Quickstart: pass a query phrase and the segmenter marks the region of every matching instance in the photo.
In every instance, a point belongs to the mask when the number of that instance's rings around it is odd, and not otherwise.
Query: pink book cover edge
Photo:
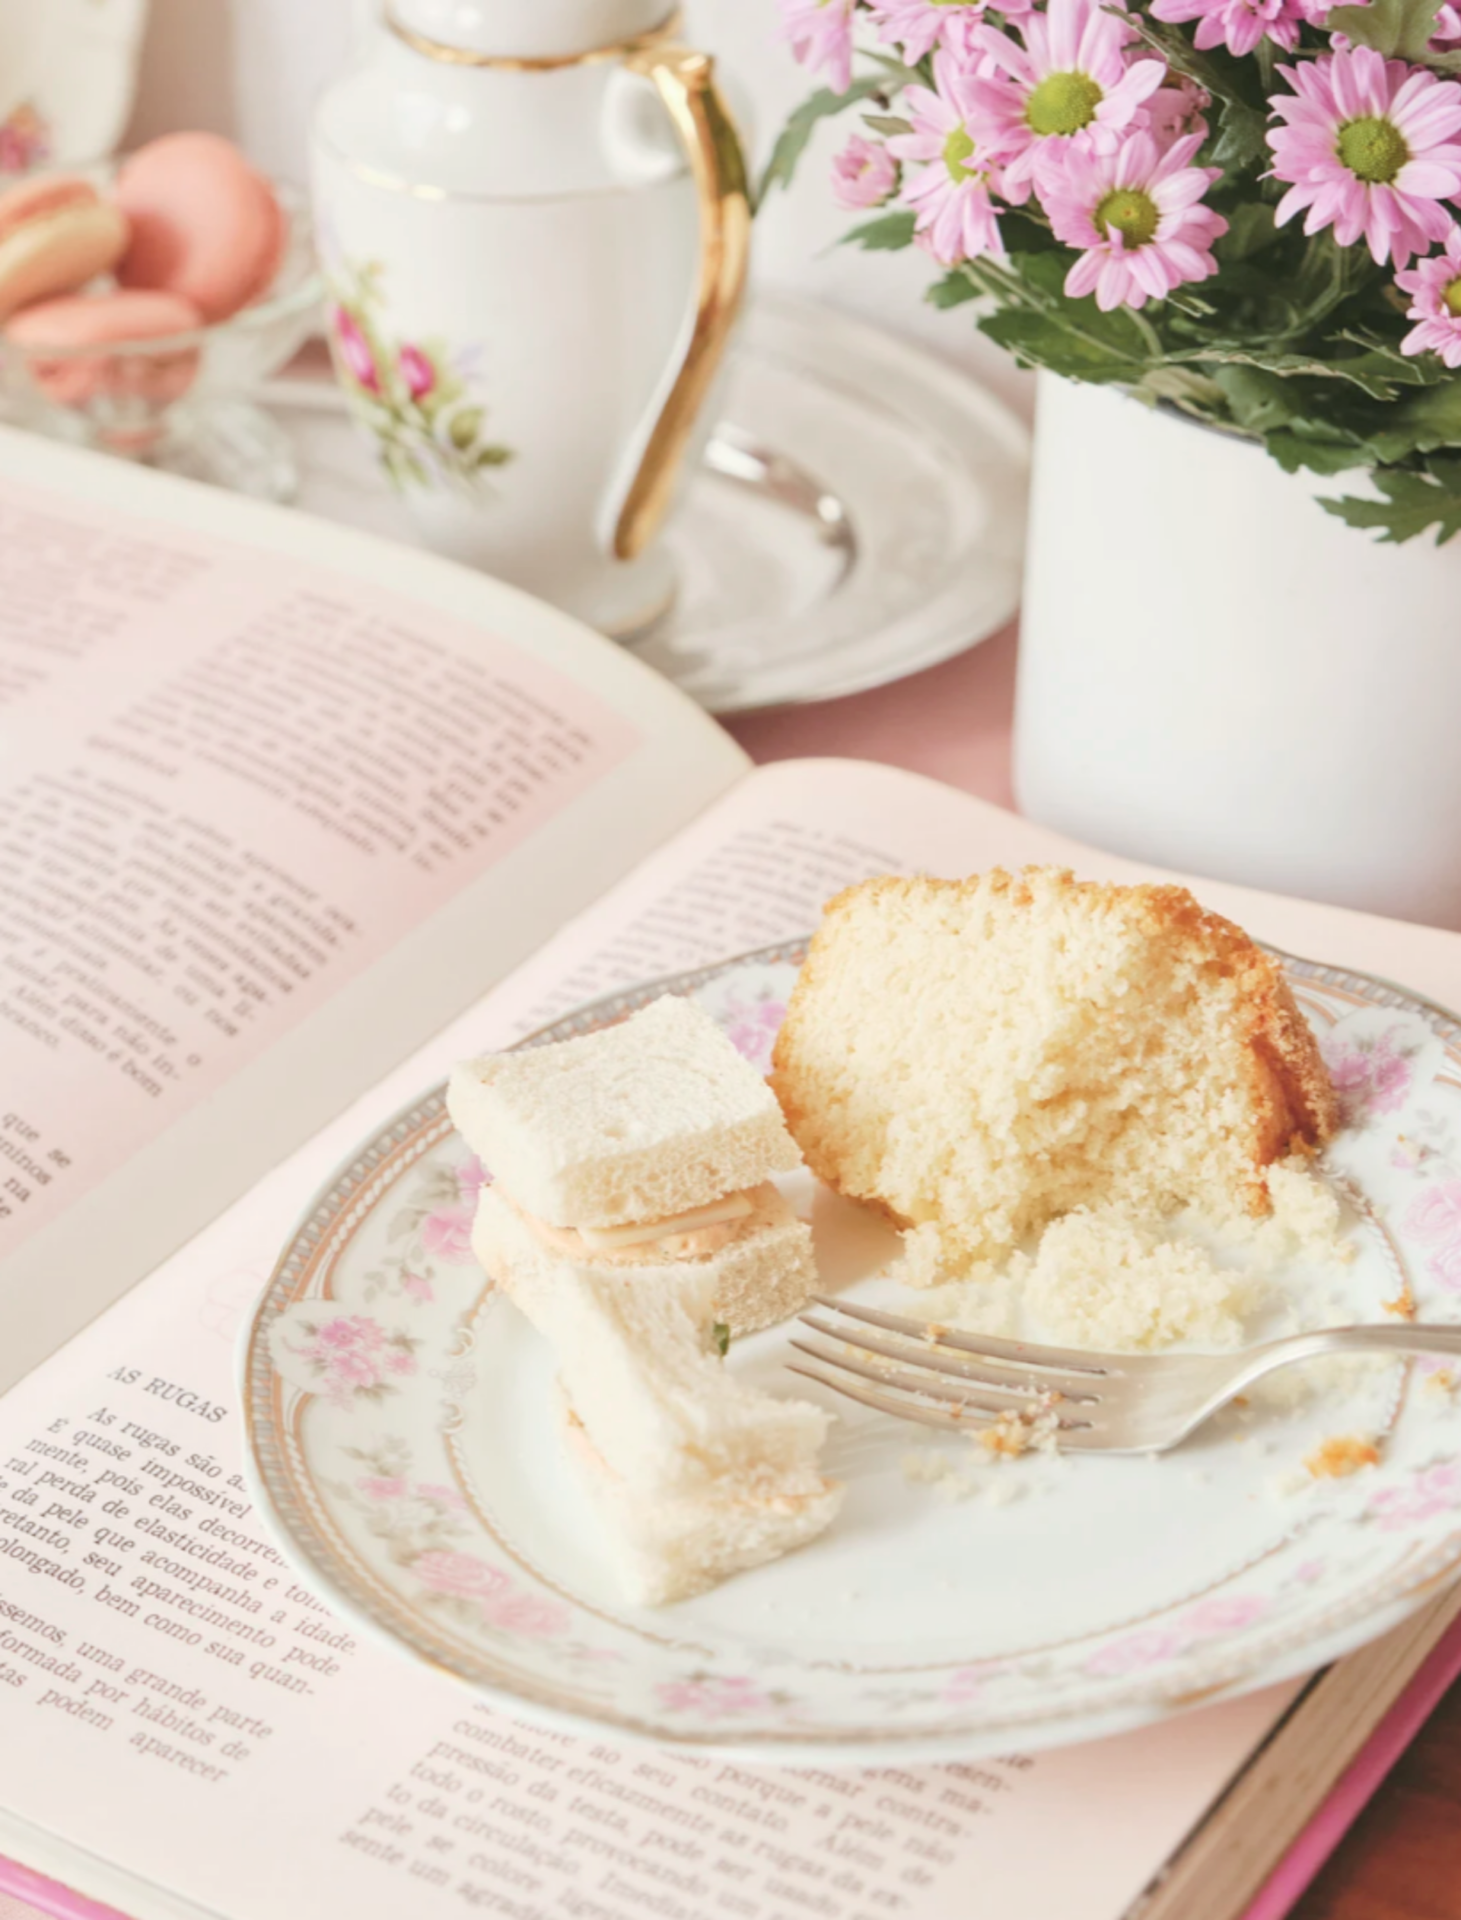
[[[1299,1837],[1249,1910],[1244,1920],[1283,1920],[1461,1672],[1461,1623],[1459,1619],[1430,1655],[1372,1735],[1365,1748],[1343,1776],[1332,1795]],[[127,1920],[116,1910],[80,1896],[56,1882],[0,1856],[0,1894],[51,1920]],[[10,1919],[0,1908],[0,1920]]]

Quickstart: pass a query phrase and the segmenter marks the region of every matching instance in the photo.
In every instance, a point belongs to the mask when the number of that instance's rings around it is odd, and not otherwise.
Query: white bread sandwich
[[[479,1203],[472,1244],[485,1270],[555,1348],[573,1451],[608,1528],[628,1594],[643,1605],[687,1597],[809,1540],[829,1524],[842,1495],[816,1468],[828,1416],[807,1402],[777,1399],[745,1384],[724,1363],[731,1333],[796,1312],[816,1283],[809,1236],[769,1177],[801,1163],[771,1093],[706,1014],[687,1001],[665,998],[612,1029],[459,1067],[448,1092],[452,1118],[493,1176]]]
[[[825,1530],[841,1504],[842,1488],[808,1467],[799,1473],[753,1473],[723,1479],[694,1494],[645,1496],[608,1467],[573,1411],[565,1407],[569,1444],[607,1525],[611,1547],[623,1589],[642,1605],[658,1605],[693,1596],[735,1572],[753,1568],[780,1557]]]
[[[737,1336],[789,1317],[803,1307],[817,1283],[810,1234],[772,1183],[772,1176],[799,1168],[803,1160],[768,1086],[706,1013],[689,1000],[667,996],[613,1027],[553,1045],[479,1059],[456,1068],[447,1094],[451,1118],[544,1249],[587,1265],[631,1269],[690,1263],[714,1281],[714,1318]]]
[[[1079,1209],[1113,1206],[1129,1217],[1153,1220],[1187,1206],[1218,1220],[1269,1214],[1271,1168],[1321,1147],[1337,1126],[1336,1099],[1316,1044],[1273,958],[1179,887],[1082,884],[1062,869],[1032,868],[1017,877],[999,870],[961,882],[886,877],[851,887],[828,905],[775,1046],[773,1084],[813,1172],[844,1193],[877,1205],[920,1244],[925,1282],[1002,1258],[1049,1222]]]

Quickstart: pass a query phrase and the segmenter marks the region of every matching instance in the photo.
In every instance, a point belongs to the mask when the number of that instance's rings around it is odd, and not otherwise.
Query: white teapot
[[[708,407],[744,291],[751,225],[744,157],[706,56],[678,44],[670,0],[390,0],[365,61],[324,95],[314,120],[312,168],[322,259],[331,290],[331,342],[341,383],[427,544],[530,589],[612,634],[632,632],[673,599],[673,566],[657,539],[683,476],[712,425]]]

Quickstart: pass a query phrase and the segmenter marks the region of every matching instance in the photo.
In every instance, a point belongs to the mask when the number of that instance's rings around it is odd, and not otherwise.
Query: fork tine
[[[799,1316],[800,1324],[825,1337],[920,1368],[925,1368],[1012,1394],[1026,1401],[1052,1389],[1069,1401],[1092,1402],[1100,1399],[1094,1390],[1103,1376],[1041,1369],[1013,1369],[997,1361],[983,1367],[939,1352],[926,1336],[916,1341],[917,1352],[909,1352],[910,1335],[900,1335],[897,1341],[828,1324],[806,1313]]]
[[[806,1366],[787,1362],[789,1371],[880,1412],[902,1419],[949,1431],[971,1432],[970,1424],[955,1414],[932,1406],[900,1401],[866,1390],[845,1377],[832,1377]]]
[[[965,1418],[961,1413],[894,1393],[876,1393],[849,1377],[841,1369],[825,1371],[788,1360],[787,1370],[876,1411],[904,1420],[975,1439],[985,1430],[978,1419]],[[1108,1435],[1091,1426],[1059,1424],[1055,1437],[1056,1450],[1096,1452],[1113,1450]],[[965,1403],[975,1414],[992,1412],[971,1403]]]
[[[982,1356],[1037,1367],[1064,1368],[1087,1375],[1108,1375],[1112,1370],[1109,1365],[1098,1363],[1107,1359],[1086,1352],[983,1336],[972,1336],[945,1328],[931,1335],[930,1324],[855,1304],[833,1296],[811,1295],[817,1305],[926,1344],[933,1338],[940,1345]]]
[[[995,1388],[982,1398],[979,1390],[963,1391],[934,1377],[907,1369],[878,1368],[841,1354],[832,1354],[798,1340],[789,1342],[794,1350],[836,1371],[851,1373],[881,1386],[955,1405],[994,1417],[1020,1410],[1021,1403],[1030,1404],[1030,1394]]]

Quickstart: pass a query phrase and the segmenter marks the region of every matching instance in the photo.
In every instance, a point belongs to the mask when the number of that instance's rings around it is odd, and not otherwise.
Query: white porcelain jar
[[[1451,928],[1461,927],[1461,543],[1384,545],[1320,509],[1314,497],[1364,491],[1364,475],[1287,475],[1255,445],[1143,406],[1118,392],[1041,375],[1017,703],[1015,788],[1021,808],[1034,819],[1109,849],[1175,868]]]
[[[540,594],[612,634],[642,626],[673,597],[672,569],[658,537],[680,481],[711,424],[710,403],[745,285],[750,221],[744,159],[706,57],[677,44],[664,0],[390,0],[369,58],[323,97],[313,128],[313,176],[322,255],[332,294],[332,341],[343,386],[427,543]]]

